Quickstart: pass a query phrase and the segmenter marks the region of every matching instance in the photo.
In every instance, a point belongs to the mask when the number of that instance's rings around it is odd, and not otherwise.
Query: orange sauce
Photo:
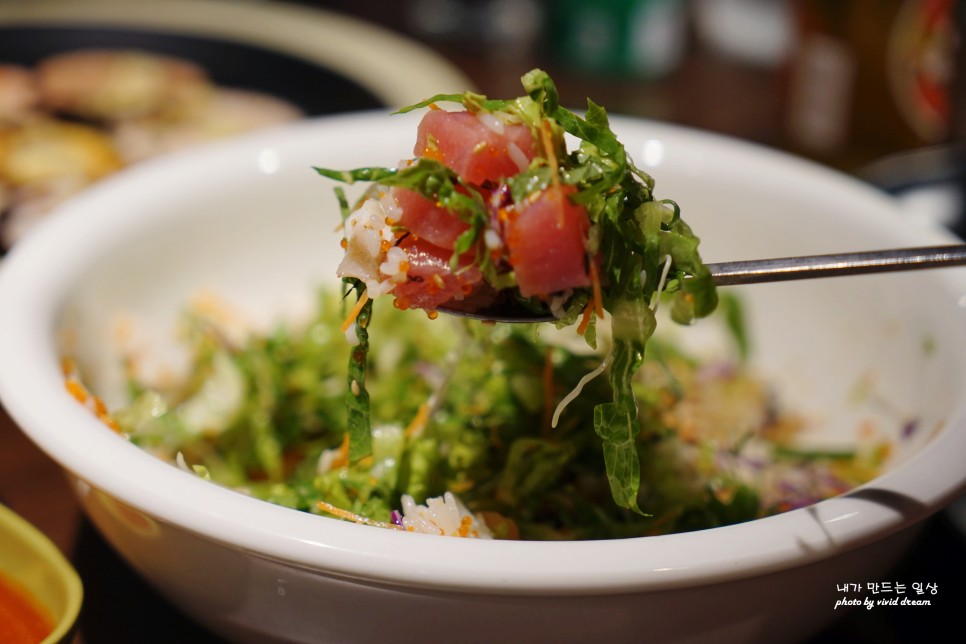
[[[19,584],[0,573],[0,642],[7,644],[37,644],[53,631],[54,623],[49,611],[25,589]]]

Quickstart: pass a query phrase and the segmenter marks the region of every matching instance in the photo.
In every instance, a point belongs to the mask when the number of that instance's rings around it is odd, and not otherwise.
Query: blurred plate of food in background
[[[338,14],[282,3],[228,2],[214,0],[152,0],[129,3],[107,0],[75,0],[0,4],[0,253],[7,249],[61,202],[98,180],[126,166],[169,151],[309,116],[405,105],[445,87],[462,92],[471,84],[457,69],[420,44],[364,22]]]

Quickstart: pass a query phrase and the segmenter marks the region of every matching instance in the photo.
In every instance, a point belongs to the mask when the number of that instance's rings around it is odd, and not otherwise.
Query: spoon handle
[[[957,245],[883,250],[756,260],[747,260],[707,264],[716,285],[723,286],[827,277],[957,266],[966,265],[966,244]]]

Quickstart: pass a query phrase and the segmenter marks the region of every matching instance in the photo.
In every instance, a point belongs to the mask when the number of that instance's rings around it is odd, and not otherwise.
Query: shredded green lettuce
[[[349,459],[354,462],[371,454],[372,449],[369,394],[366,387],[369,347],[368,328],[373,306],[372,300],[366,300],[353,323],[356,341],[351,348],[348,366],[345,400],[348,413]],[[361,298],[364,289],[359,280],[347,279]]]
[[[560,345],[535,325],[483,325],[450,318],[433,320],[387,306],[367,324],[371,341],[366,374],[369,408],[371,454],[357,459],[341,451],[348,428],[346,367],[353,350],[340,329],[347,305],[341,293],[321,293],[316,317],[297,327],[282,327],[239,344],[212,330],[202,314],[192,313],[186,326],[193,359],[188,377],[166,389],[134,381],[132,402],[112,414],[131,441],[173,461],[180,453],[186,467],[211,481],[287,507],[317,513],[319,500],[375,521],[387,521],[405,493],[420,502],[452,490],[474,511],[494,513],[516,526],[525,539],[585,539],[614,538],[706,528],[761,516],[780,509],[774,499],[789,500],[788,492],[752,483],[757,461],[768,460],[769,479],[781,480],[781,467],[794,468],[793,482],[802,480],[801,468],[816,468],[806,479],[820,485],[840,479],[851,485],[874,473],[870,454],[808,453],[770,435],[789,422],[738,360],[710,367],[661,337],[650,338],[643,358],[628,348],[626,365],[616,361],[607,377],[591,379],[553,428],[547,423],[548,411],[602,360],[601,352]],[[622,494],[621,481],[640,479],[637,501],[647,516],[613,502],[613,487]],[[229,364],[244,394],[221,400],[217,384]],[[216,422],[186,427],[184,405],[225,411],[206,416]],[[617,398],[613,388],[634,370],[631,392]],[[701,422],[687,441],[679,434],[695,416]],[[615,403],[616,399],[639,402],[635,414]],[[433,406],[421,427],[414,427],[424,404]],[[756,425],[731,426],[749,413]],[[837,491],[808,491],[808,499]],[[736,459],[735,467],[721,467],[726,459]],[[686,409],[701,404],[697,416]],[[639,432],[631,440],[627,427]],[[736,434],[735,440],[714,436]]]

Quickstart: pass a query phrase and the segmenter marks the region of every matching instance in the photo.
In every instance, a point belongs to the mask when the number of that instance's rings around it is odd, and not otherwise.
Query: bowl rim
[[[620,593],[713,583],[796,567],[837,555],[905,529],[939,509],[966,487],[966,476],[957,457],[966,451],[966,404],[957,407],[948,427],[916,456],[869,483],[845,494],[801,509],[747,523],[691,533],[606,541],[551,543],[464,540],[378,530],[274,506],[206,482],[153,457],[108,430],[66,393],[53,340],[59,307],[80,269],[139,224],[121,205],[134,198],[147,203],[174,180],[187,190],[214,181],[204,170],[218,167],[219,177],[239,170],[244,159],[270,145],[281,151],[325,135],[336,141],[363,127],[372,141],[389,136],[405,125],[380,111],[319,118],[153,160],[110,178],[70,202],[17,245],[0,266],[0,380],[0,400],[26,434],[74,476],[144,514],[149,520],[172,524],[230,547],[366,583],[487,593],[578,595]],[[837,172],[755,145],[717,135],[640,119],[611,117],[621,135],[646,136],[750,165],[767,176],[797,173],[846,198],[882,221],[907,233],[911,245],[948,244],[953,236],[934,228],[916,228],[903,221],[892,199]],[[959,297],[957,314],[966,315],[966,275],[938,270],[930,278]],[[160,216],[148,208],[140,218]],[[77,428],[68,435],[57,430],[64,427]]]
[[[43,533],[12,509],[0,502],[0,532],[4,533],[5,537],[19,542],[31,550],[38,560],[43,562],[44,567],[51,571],[64,588],[65,605],[60,614],[56,614],[47,606],[49,613],[55,618],[54,627],[44,640],[44,644],[65,641],[77,621],[83,602],[83,585],[78,574],[72,565],[56,546]],[[9,577],[22,584],[17,578],[7,573]]]

